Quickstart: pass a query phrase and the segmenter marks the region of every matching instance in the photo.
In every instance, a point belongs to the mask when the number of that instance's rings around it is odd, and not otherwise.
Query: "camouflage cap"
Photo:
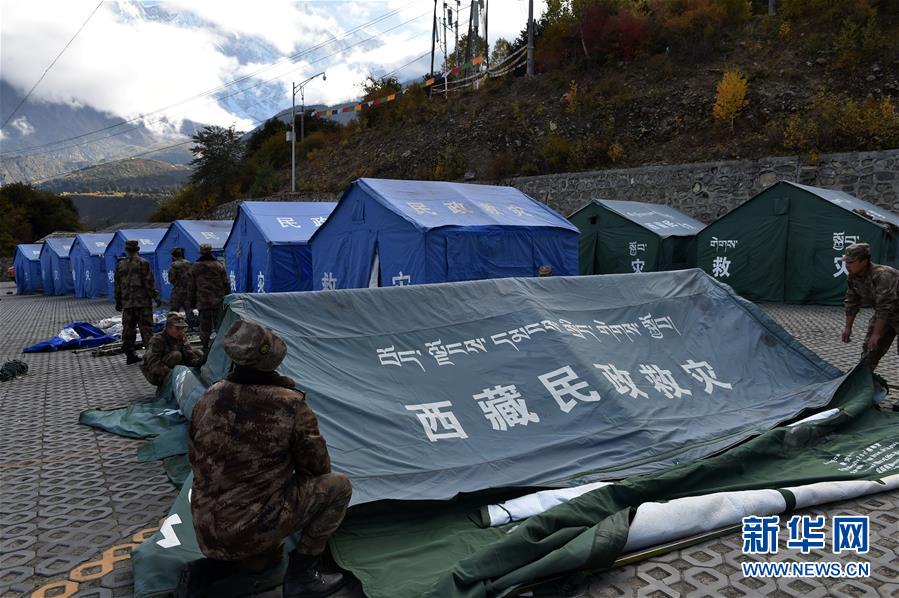
[[[211,254],[213,250],[212,245],[207,243],[205,243],[200,245],[199,249],[201,254]]]
[[[176,247],[172,249],[171,254],[173,256],[183,256],[184,252],[183,253],[183,248],[179,247]]]
[[[547,277],[552,276],[553,272],[552,268],[547,265],[541,265],[538,269],[537,273],[539,277]]]
[[[245,320],[237,320],[230,328],[224,337],[224,349],[227,355],[238,365],[262,371],[274,371],[285,357],[287,350],[286,345],[282,339],[273,333],[273,331],[254,322]]]
[[[846,262],[853,262],[862,259],[870,259],[870,245],[867,243],[854,243],[845,248],[843,255],[843,260]]]
[[[169,312],[167,315],[166,326],[174,326],[183,328],[187,328],[188,325],[183,316],[176,312]]]
[[[125,240],[125,251],[139,251],[139,240]]]

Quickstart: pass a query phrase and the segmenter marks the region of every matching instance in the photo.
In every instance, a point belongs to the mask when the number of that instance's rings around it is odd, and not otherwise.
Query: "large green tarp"
[[[844,248],[857,241],[871,244],[872,259],[880,264],[897,265],[897,241],[894,231],[899,229],[899,216],[842,192],[806,186],[783,181],[768,188],[704,229],[697,237],[698,265],[718,280],[729,285],[746,298],[761,302],[809,303],[838,305],[842,303],[846,289],[847,273],[841,259]]]
[[[705,227],[702,223],[667,205],[628,201],[604,200],[595,199],[571,215],[568,219],[580,229],[579,246],[580,275],[617,273],[650,272],[685,269],[696,267],[696,235]]]

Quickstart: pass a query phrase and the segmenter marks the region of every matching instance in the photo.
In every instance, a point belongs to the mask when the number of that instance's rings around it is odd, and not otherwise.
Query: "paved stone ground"
[[[78,415],[83,409],[115,407],[150,400],[153,389],[143,380],[136,366],[126,367],[122,356],[98,358],[66,352],[25,355],[30,375],[0,386],[0,596],[22,596],[56,581],[56,587],[39,596],[129,596],[132,591],[131,562],[125,557],[138,532],[156,526],[177,496],[158,462],[138,463],[134,450],[140,443],[78,425]],[[873,576],[862,580],[812,580],[760,581],[742,578],[738,563],[743,559],[738,533],[636,564],[548,588],[549,594],[599,596],[841,596],[899,596],[899,493],[894,492],[827,506],[812,512],[826,514],[868,514],[872,517],[871,553],[864,558],[872,563]],[[20,348],[56,334],[66,323],[81,319],[95,322],[116,312],[104,301],[6,295],[12,286],[0,283],[0,359],[21,358]],[[838,340],[842,317],[839,308],[766,306],[768,312],[809,347],[843,370],[856,363],[860,336],[848,347]],[[884,375],[899,381],[899,358],[892,352],[880,367]],[[79,572],[77,567],[99,560],[103,563]],[[811,559],[827,559],[827,554],[813,554]],[[70,578],[75,577],[88,580],[75,584]],[[126,545],[113,554],[109,549]]]

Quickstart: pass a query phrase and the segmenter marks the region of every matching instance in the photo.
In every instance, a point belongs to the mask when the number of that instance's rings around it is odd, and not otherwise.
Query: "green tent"
[[[696,236],[704,225],[669,206],[638,202],[595,199],[568,217],[580,230],[579,250],[580,270],[581,275],[645,272],[687,269],[696,266]]]
[[[843,192],[781,181],[768,188],[705,228],[698,236],[698,265],[717,279],[728,284],[745,297],[754,301],[796,303],[841,304],[846,288],[846,270],[841,258],[844,248],[854,242],[866,242],[871,245],[872,259],[878,263],[897,265],[896,232],[899,228],[899,216]]]

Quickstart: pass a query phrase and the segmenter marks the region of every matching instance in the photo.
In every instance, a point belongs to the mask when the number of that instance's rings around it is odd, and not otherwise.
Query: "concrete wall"
[[[815,163],[803,157],[777,157],[754,160],[727,161],[645,167],[515,178],[506,182],[567,216],[591,199],[616,199],[668,204],[705,223],[710,223],[777,181],[782,180],[840,190],[895,212],[899,213],[899,149],[876,152],[862,152],[822,155]]]

